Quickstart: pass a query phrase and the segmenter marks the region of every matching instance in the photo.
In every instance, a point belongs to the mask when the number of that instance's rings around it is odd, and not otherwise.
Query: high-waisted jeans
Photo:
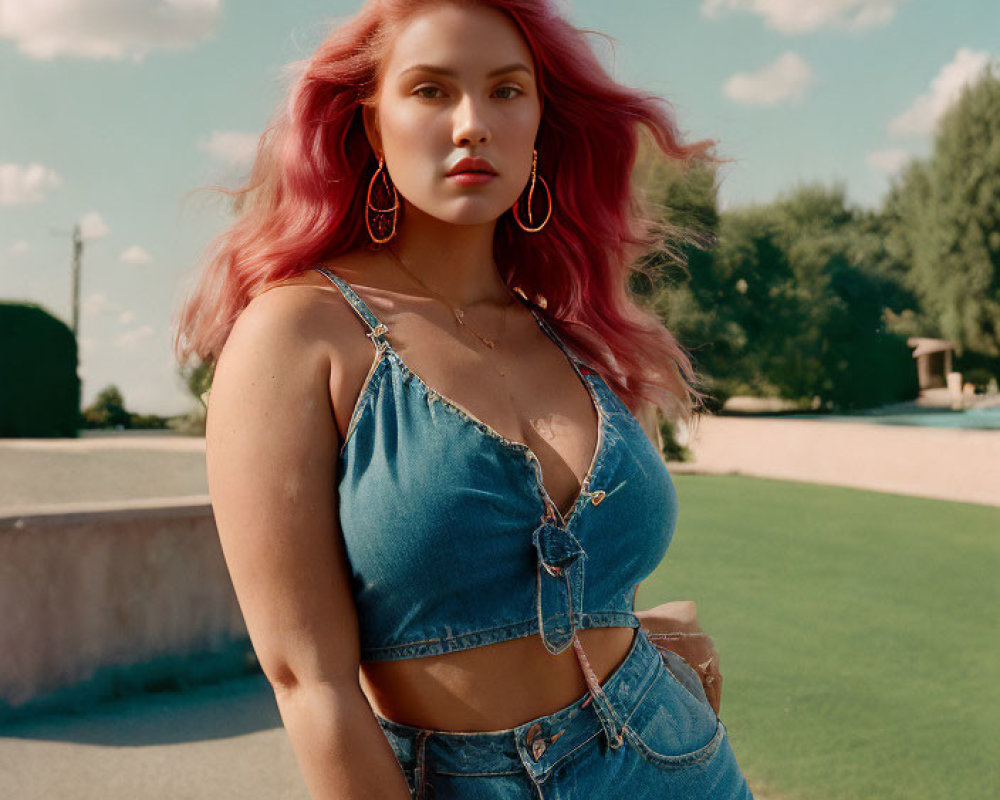
[[[678,656],[655,645],[640,627],[624,660],[600,686],[560,710],[506,730],[485,732],[453,732],[418,728],[376,716],[402,768],[414,800],[596,800],[661,798],[675,800],[753,800],[730,745],[725,727],[708,702],[696,673]]]

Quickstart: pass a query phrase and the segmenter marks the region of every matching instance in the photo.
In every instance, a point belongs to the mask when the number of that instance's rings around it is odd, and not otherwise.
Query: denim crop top
[[[325,268],[315,268],[334,282],[366,326],[377,351],[352,413],[338,456],[339,520],[351,572],[352,592],[358,614],[361,660],[391,660],[434,655],[537,634],[551,653],[560,653],[572,643],[576,629],[609,626],[640,627],[633,607],[638,584],[660,564],[672,537],[677,514],[676,491],[665,464],[636,419],[596,371],[572,355],[543,317],[523,298],[539,327],[558,345],[589,392],[598,413],[598,436],[593,457],[574,505],[565,518],[545,490],[539,461],[528,445],[507,438],[429,386],[403,362],[385,337],[388,331],[346,281]]]

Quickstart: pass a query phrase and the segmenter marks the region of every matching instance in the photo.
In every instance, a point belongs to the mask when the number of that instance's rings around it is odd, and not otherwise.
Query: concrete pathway
[[[77,439],[0,439],[0,512],[34,506],[56,506],[65,504],[202,495],[208,492],[205,470],[205,439],[198,437],[124,432],[117,434],[84,437]]]
[[[0,728],[0,799],[29,800],[310,800],[270,689],[263,677],[251,677],[177,693],[147,695],[105,704],[87,714],[77,716],[53,715]],[[780,800],[772,794],[765,795],[755,786],[751,787],[757,800]]]
[[[250,677],[189,690],[144,695],[104,704],[82,715],[50,715],[0,727],[0,798],[15,800],[267,800],[309,800],[269,686],[263,677]]]
[[[146,695],[107,704],[79,716],[49,715],[0,728],[0,797],[21,800],[238,800],[309,800],[269,687],[261,676],[173,693]],[[966,431],[788,419],[714,417],[703,420],[692,442],[695,462],[670,465],[674,472],[741,473],[1000,505],[1000,431]],[[203,438],[121,434],[72,440],[0,440],[0,513],[26,507],[125,502],[155,497],[168,498],[206,494]]]
[[[690,444],[696,458],[690,462],[670,462],[671,471],[716,474],[734,473],[782,479],[824,483],[1000,506],[1000,430],[968,430],[855,422],[732,415],[703,417]],[[163,433],[120,432],[85,436],[79,439],[0,439],[0,513],[32,507],[207,495],[204,439]],[[912,409],[917,404],[904,404],[898,410]]]
[[[695,456],[692,462],[671,462],[671,471],[717,474],[735,473],[762,477],[838,485],[873,490],[1000,506],[1000,430],[970,430],[833,421],[728,416],[702,418],[688,444]]]

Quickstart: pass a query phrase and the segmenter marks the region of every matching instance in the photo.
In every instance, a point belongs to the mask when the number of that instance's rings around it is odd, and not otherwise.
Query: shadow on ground
[[[19,739],[123,747],[177,744],[235,737],[255,732],[280,728],[282,724],[270,685],[261,674],[194,688],[185,691],[148,693],[97,705],[80,714],[52,713],[0,726],[0,739]]]

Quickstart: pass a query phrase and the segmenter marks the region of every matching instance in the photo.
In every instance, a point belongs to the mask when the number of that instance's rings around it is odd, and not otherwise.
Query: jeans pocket
[[[645,760],[665,769],[675,769],[699,764],[708,760],[717,752],[725,738],[725,727],[702,693],[698,695],[676,676],[664,659],[657,664],[656,675],[627,721],[624,732],[634,747]],[[685,673],[678,668],[680,675]]]
[[[699,675],[690,664],[678,654],[668,649],[657,647],[660,652],[661,657],[670,675],[696,698],[703,703],[715,713],[705,691]]]

